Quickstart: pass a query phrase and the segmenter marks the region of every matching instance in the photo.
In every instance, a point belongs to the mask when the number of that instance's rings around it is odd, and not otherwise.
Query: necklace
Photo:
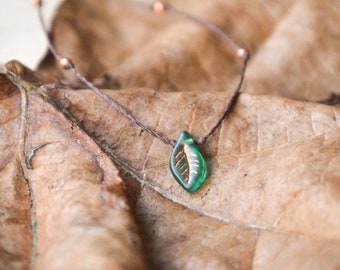
[[[249,59],[249,55],[247,51],[236,44],[237,43],[215,25],[189,13],[179,10],[169,5],[166,5],[159,1],[154,2],[150,9],[156,14],[172,13],[176,15],[192,21],[208,29],[228,44],[242,62],[242,67],[238,84],[231,97],[223,113],[209,132],[204,136],[195,141],[190,133],[186,131],[182,131],[177,141],[170,139],[165,136],[146,126],[132,115],[122,106],[118,103],[110,98],[78,72],[71,59],[63,57],[57,52],[48,34],[47,28],[44,23],[42,12],[42,0],[32,0],[32,4],[37,7],[40,23],[48,41],[49,48],[62,69],[73,71],[76,77],[90,89],[116,110],[143,130],[166,144],[171,145],[173,149],[170,155],[170,159],[169,163],[171,172],[175,179],[187,192],[192,193],[196,192],[205,182],[209,174],[206,162],[198,147],[206,142],[215,132],[226,118],[232,109],[239,94],[244,80],[247,63]]]

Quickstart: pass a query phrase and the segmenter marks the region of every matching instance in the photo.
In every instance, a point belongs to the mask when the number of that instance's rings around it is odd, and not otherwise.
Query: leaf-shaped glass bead
[[[187,132],[183,131],[180,136],[171,154],[170,159],[170,168],[173,175],[178,183],[188,192],[193,193],[199,189],[204,183],[208,175],[207,170],[207,164],[195,143],[191,135]]]

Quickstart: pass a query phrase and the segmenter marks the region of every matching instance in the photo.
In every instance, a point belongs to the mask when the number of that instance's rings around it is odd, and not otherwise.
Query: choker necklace
[[[199,145],[203,145],[215,132],[220,126],[232,109],[239,94],[242,86],[245,74],[247,63],[249,59],[249,55],[247,51],[239,46],[226,34],[218,27],[202,19],[191,14],[177,9],[169,5],[166,5],[159,1],[154,2],[149,8],[156,14],[171,13],[183,17],[196,23],[208,29],[228,44],[242,62],[242,67],[238,84],[223,113],[210,131],[204,136],[195,141],[190,133],[186,131],[181,132],[178,140],[172,140],[146,126],[132,115],[123,107],[118,103],[107,96],[101,90],[96,87],[83,76],[79,72],[75,67],[71,59],[59,55],[54,46],[49,35],[42,16],[42,0],[31,0],[32,4],[37,7],[41,26],[46,36],[50,50],[62,69],[73,71],[76,77],[90,89],[98,95],[111,106],[143,130],[166,144],[171,145],[173,149],[170,155],[170,171],[176,180],[187,192],[192,193],[196,192],[205,182],[208,176],[207,164],[198,147]]]

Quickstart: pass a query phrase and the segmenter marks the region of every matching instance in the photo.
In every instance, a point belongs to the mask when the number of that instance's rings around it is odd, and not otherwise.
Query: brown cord
[[[198,17],[183,11],[177,9],[169,5],[165,5],[160,1],[156,1],[151,7],[152,11],[157,14],[161,14],[169,12],[195,22],[211,31],[223,40],[234,50],[236,55],[242,60],[242,67],[239,82],[234,92],[223,113],[213,127],[205,136],[195,141],[195,144],[202,145],[213,135],[230,113],[239,95],[244,79],[248,61],[249,59],[249,53],[244,49],[237,45],[236,42],[215,25],[208,22]],[[101,90],[96,87],[83,76],[77,70],[71,59],[63,57],[58,54],[49,36],[43,19],[42,10],[42,0],[31,0],[32,4],[37,7],[39,16],[40,23],[47,39],[49,48],[52,53],[58,62],[61,68],[65,70],[72,70],[77,78],[104,100],[106,102],[120,113],[149,134],[160,140],[164,143],[172,146],[176,146],[176,140],[172,140],[146,126],[131,114],[121,105],[102,92]]]

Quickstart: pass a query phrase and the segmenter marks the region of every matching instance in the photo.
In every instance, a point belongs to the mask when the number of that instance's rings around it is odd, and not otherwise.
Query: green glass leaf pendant
[[[170,168],[173,175],[178,183],[189,193],[193,193],[199,189],[204,183],[207,177],[207,164],[195,143],[191,135],[187,132],[183,131],[180,136],[171,154],[170,159]]]

